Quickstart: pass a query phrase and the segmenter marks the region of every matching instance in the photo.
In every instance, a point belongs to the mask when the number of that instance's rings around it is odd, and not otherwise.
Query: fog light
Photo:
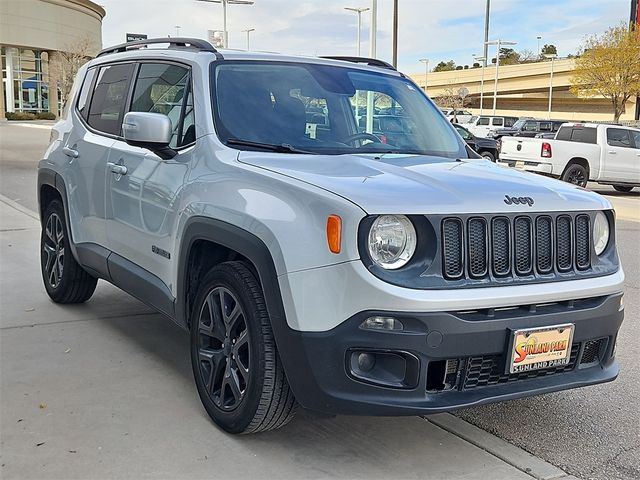
[[[368,372],[372,370],[375,365],[375,356],[370,353],[360,353],[357,358],[358,368],[364,372]]]
[[[363,321],[359,328],[375,330],[394,330],[396,331],[403,330],[403,324],[397,319],[392,317],[372,316]]]

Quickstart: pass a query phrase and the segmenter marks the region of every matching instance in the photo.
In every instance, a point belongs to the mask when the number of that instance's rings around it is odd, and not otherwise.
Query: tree
[[[519,63],[531,63],[539,61],[539,56],[531,50],[526,49],[519,52]]]
[[[542,55],[548,54],[546,55],[554,54],[552,55],[557,55],[557,49],[555,45],[551,44],[546,44],[542,47],[541,52]]]
[[[618,26],[611,28],[601,35],[594,35],[587,38],[581,48],[581,54],[576,60],[576,67],[570,80],[572,93],[582,97],[592,97],[598,95],[610,99],[613,108],[614,122],[618,122],[621,116],[625,111],[625,106],[630,97],[640,95],[640,30],[636,27],[629,28],[623,23]]]
[[[64,105],[70,93],[76,76],[81,66],[93,57],[97,49],[92,39],[88,35],[79,38],[75,42],[66,44],[63,51],[57,52],[50,61],[51,78],[57,79],[57,87],[60,91],[60,98],[62,105]],[[57,88],[54,84],[51,88]]]
[[[449,60],[451,61],[445,62],[443,61],[439,62],[433,70],[434,72],[449,71],[455,70],[456,66],[454,60]]]
[[[519,54],[512,48],[500,48],[500,65],[510,65],[519,64],[520,60]]]

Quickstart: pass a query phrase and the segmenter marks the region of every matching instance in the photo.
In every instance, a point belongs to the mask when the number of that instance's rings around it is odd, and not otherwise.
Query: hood
[[[285,175],[319,187],[348,199],[370,214],[396,213],[403,214],[496,213],[523,212],[579,211],[611,208],[609,202],[599,195],[569,184],[537,175],[500,166],[482,159],[468,159],[460,161],[428,156],[385,155],[380,159],[374,155],[300,155],[242,151],[239,155],[239,161]],[[534,203],[507,204],[504,197],[530,197]]]

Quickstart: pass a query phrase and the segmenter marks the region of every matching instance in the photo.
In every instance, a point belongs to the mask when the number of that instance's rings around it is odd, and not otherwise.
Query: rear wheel
[[[633,186],[615,185],[614,184],[614,189],[619,192],[623,192],[626,193],[631,192],[634,187]]]
[[[53,200],[48,205],[43,216],[43,224],[41,238],[41,272],[45,288],[50,298],[57,303],[81,303],[87,301],[96,289],[97,279],[86,272],[76,261],[69,248],[70,241],[66,226],[63,206],[59,200]]]
[[[589,178],[588,170],[581,164],[577,163],[571,163],[565,170],[561,177],[561,180],[576,185],[583,187],[587,185]]]
[[[226,262],[215,267],[204,277],[199,287],[191,318],[191,350],[192,366],[199,395],[207,412],[216,424],[230,433],[253,433],[282,427],[294,417],[296,401],[289,387],[276,347],[262,291],[256,279],[243,262]]]

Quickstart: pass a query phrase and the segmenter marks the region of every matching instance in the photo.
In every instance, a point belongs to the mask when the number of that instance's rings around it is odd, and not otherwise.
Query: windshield
[[[512,128],[515,129],[519,130],[523,127],[527,120],[525,119],[519,119],[513,124]]]
[[[234,148],[250,150],[266,150],[290,153],[340,154],[351,153],[397,153],[420,154],[458,158],[468,158],[464,145],[434,104],[409,80],[399,76],[347,67],[307,64],[249,61],[226,61],[212,63],[212,84],[216,130],[222,141]]]

